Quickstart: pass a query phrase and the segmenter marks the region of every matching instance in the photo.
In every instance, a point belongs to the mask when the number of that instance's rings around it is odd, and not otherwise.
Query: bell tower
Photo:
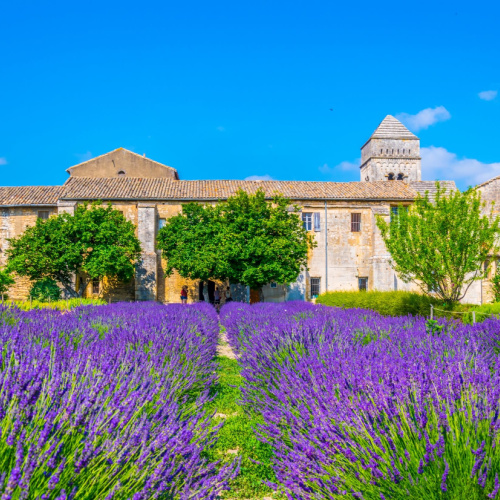
[[[398,120],[391,115],[387,115],[361,149],[362,154],[360,172],[362,182],[399,180],[404,182],[415,181],[421,181],[420,139],[411,132]]]

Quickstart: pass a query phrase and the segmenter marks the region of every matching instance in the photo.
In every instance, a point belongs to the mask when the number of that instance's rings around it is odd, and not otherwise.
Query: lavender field
[[[273,449],[271,462],[275,475],[273,488],[291,499],[329,499],[342,497],[364,499],[498,499],[500,463],[499,435],[500,361],[500,324],[498,320],[489,320],[473,327],[449,322],[430,323],[421,318],[406,317],[388,318],[369,311],[336,309],[300,303],[246,305],[233,303],[225,306],[221,313],[221,323],[226,330],[229,343],[238,354],[243,380],[241,403],[250,419],[261,422],[255,429],[261,441]]]
[[[247,305],[235,302],[224,306],[219,317],[210,305],[121,304],[78,307],[69,311],[0,308],[0,493],[2,499],[250,499],[329,499],[333,498],[382,499],[499,499],[500,321],[491,319],[474,326],[410,317],[388,318],[369,311],[330,308],[301,303]],[[216,355],[221,330],[228,339],[236,360]]]
[[[0,309],[0,348],[2,355],[0,374],[0,487],[1,499],[148,499],[152,498],[207,499],[217,498],[237,471],[237,460],[224,466],[208,462],[203,456],[215,441],[218,428],[213,426],[206,409],[215,380],[215,358],[219,327],[216,312],[209,306],[182,307],[151,304],[118,304],[109,306],[81,307],[65,312],[46,309],[25,312],[15,309]]]

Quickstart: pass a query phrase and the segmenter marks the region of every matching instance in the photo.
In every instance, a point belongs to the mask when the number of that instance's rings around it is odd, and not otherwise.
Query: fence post
[[[475,311],[472,311],[472,314],[473,326],[476,322],[476,318]]]
[[[434,312],[434,307],[431,303],[430,310],[430,319],[433,320]]]

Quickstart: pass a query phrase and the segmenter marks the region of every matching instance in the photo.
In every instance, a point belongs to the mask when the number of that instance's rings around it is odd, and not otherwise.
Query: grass
[[[231,483],[231,491],[225,493],[224,498],[237,499],[249,499],[278,498],[269,487],[264,484],[264,480],[274,481],[275,477],[270,462],[272,455],[271,447],[257,440],[252,429],[258,422],[247,416],[239,404],[241,379],[240,368],[237,361],[229,358],[217,356],[219,381],[215,388],[217,395],[209,409],[215,413],[214,424],[220,423],[222,418],[226,422],[219,432],[217,444],[206,454],[210,461],[220,460],[224,463],[233,460],[237,456],[241,456],[241,464],[239,476]]]

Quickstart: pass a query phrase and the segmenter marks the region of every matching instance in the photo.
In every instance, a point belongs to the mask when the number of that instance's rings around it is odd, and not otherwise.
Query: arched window
[[[399,173],[397,176],[397,180],[404,180],[404,175],[403,173]]]
[[[121,169],[118,173],[118,176],[123,177],[126,175],[126,172],[122,170]]]
[[[390,181],[395,180],[395,176],[394,173],[389,173],[388,176],[388,180]]]

